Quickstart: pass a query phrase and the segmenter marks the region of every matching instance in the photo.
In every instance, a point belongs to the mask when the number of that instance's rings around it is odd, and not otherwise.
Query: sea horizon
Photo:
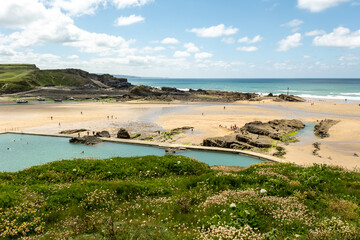
[[[195,90],[199,89],[227,91],[248,92],[253,92],[262,95],[266,95],[270,93],[275,94],[285,94],[287,93],[299,96],[305,98],[316,99],[341,100],[360,101],[360,78],[164,78],[142,77],[129,77],[128,80],[131,84],[138,85],[145,85],[153,87],[174,87],[184,91]]]

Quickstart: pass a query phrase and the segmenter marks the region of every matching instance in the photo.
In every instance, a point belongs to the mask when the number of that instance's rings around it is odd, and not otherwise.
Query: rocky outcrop
[[[97,132],[96,135],[97,137],[101,137],[110,138],[111,137],[109,132],[107,131],[100,131],[102,132]]]
[[[126,129],[122,128],[120,128],[117,134],[117,138],[125,139],[129,139],[131,138],[130,135]]]
[[[315,125],[314,130],[314,134],[319,137],[322,138],[330,137],[329,130],[330,128],[340,122],[341,121],[329,119],[324,119],[326,120],[322,120],[319,124]]]
[[[283,119],[281,120],[275,120],[264,123],[257,121],[248,123],[243,126],[238,134],[233,134],[222,137],[208,138],[203,140],[203,146],[219,147],[224,148],[238,149],[243,150],[257,148],[272,148],[274,140],[282,140],[284,135],[288,134],[290,132],[297,131],[304,128],[305,126],[301,121],[297,120],[287,120]]]
[[[264,135],[276,140],[282,140],[282,137],[288,133],[294,131],[298,131],[304,128],[305,124],[298,120],[293,119],[289,120],[282,119],[280,120],[276,120],[270,121],[266,123],[262,123],[261,121],[256,121],[245,124],[243,128],[242,127],[242,132],[247,132],[259,135]]]
[[[248,144],[252,146],[252,147],[263,148],[270,148],[272,145],[272,141],[270,137],[261,135],[254,134],[246,132],[236,135],[236,139],[240,142],[243,142]]]
[[[239,142],[236,138],[236,134],[232,134],[234,135],[230,135],[222,137],[208,138],[203,140],[203,146],[218,147],[224,148],[228,148],[244,150],[253,148],[253,146],[243,142]]]
[[[126,78],[118,78],[108,74],[99,75],[97,74],[92,74],[88,72],[78,69],[62,69],[58,70],[53,70],[55,71],[64,72],[62,73],[70,74],[74,76],[79,76],[84,79],[88,80],[88,85],[93,85],[97,87],[103,88],[110,87],[118,89],[124,88],[128,88],[132,86],[127,80]],[[103,84],[98,84],[97,81],[101,83]]]
[[[94,136],[85,136],[83,137],[74,137],[69,140],[70,143],[76,143],[88,145],[93,145],[97,144],[102,143],[102,140]]]
[[[300,97],[293,95],[280,94],[278,97],[280,99],[285,100],[283,101],[294,102],[305,102],[306,100]]]

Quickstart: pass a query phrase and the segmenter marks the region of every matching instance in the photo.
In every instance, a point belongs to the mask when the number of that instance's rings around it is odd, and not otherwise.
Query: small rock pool
[[[108,142],[104,142],[94,146],[88,146],[77,144],[73,144],[69,143],[69,138],[65,137],[57,137],[8,133],[6,134],[0,134],[0,171],[12,172],[22,170],[29,167],[63,159],[84,158],[92,158],[96,159],[116,157],[116,156],[125,157],[137,156],[154,155],[161,156],[165,155],[165,149],[153,146]],[[195,158],[212,166],[218,165],[231,166],[240,166],[245,167],[253,164],[262,162],[262,160],[247,156],[234,153],[229,153],[209,151],[193,150],[187,150],[176,153],[177,154],[190,157]]]

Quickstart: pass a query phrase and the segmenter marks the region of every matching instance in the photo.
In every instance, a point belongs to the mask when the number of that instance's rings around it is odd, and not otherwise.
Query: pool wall
[[[218,152],[233,153],[238,153],[238,154],[259,159],[264,161],[281,162],[285,162],[285,160],[271,156],[259,153],[248,151],[215,147],[193,146],[177,144],[163,143],[149,142],[138,140],[125,139],[109,138],[100,138],[103,142],[123,143],[140,145],[144,145],[157,147],[162,148],[183,148],[191,150],[210,151]],[[70,138],[75,136],[72,135],[62,134],[49,134],[25,132],[0,132],[0,134],[12,134],[35,135],[39,136],[60,137],[66,137]]]

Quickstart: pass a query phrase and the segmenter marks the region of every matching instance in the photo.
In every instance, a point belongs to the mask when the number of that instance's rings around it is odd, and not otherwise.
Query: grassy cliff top
[[[39,86],[45,86],[49,85],[60,86],[81,86],[85,85],[88,81],[85,76],[77,73],[80,72],[84,72],[80,70],[69,71],[63,70],[41,70],[36,67],[36,65],[30,64],[0,64],[0,93],[13,93],[18,92],[27,91]]]
[[[232,239],[236,238],[241,239],[360,239],[360,174],[333,167],[316,165],[306,168],[288,164],[265,163],[254,165],[244,170],[236,172],[224,172],[212,170],[205,164],[182,156],[168,155],[163,157],[154,156],[97,160],[78,159],[69,161],[60,161],[34,167],[14,173],[0,173],[0,238],[7,239],[25,237],[29,239]]]

